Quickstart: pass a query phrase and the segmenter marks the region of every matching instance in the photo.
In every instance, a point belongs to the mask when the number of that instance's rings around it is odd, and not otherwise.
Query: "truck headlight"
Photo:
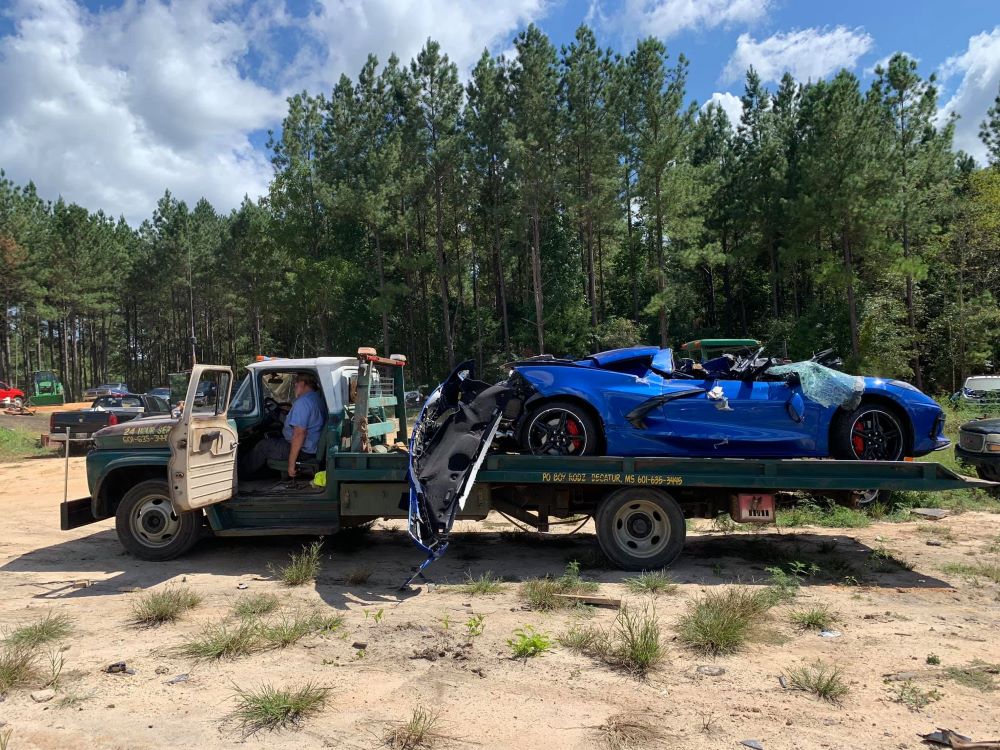
[[[988,434],[986,439],[985,450],[991,453],[1000,453],[1000,434],[996,433]]]

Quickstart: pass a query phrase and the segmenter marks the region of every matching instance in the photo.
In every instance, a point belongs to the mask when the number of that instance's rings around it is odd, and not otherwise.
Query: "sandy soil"
[[[1000,585],[941,572],[946,562],[996,561],[1000,515],[970,513],[931,523],[878,524],[862,530],[808,530],[722,535],[701,522],[671,574],[682,584],[676,593],[653,598],[667,644],[667,658],[646,680],[637,680],[562,647],[527,662],[512,661],[505,640],[525,624],[557,637],[584,615],[569,612],[541,613],[524,609],[514,582],[502,594],[473,597],[447,585],[490,570],[513,580],[561,572],[568,559],[594,560],[593,535],[557,538],[510,535],[501,519],[464,526],[448,556],[431,569],[437,583],[404,595],[395,589],[419,556],[398,525],[380,523],[358,544],[328,541],[321,578],[315,584],[291,589],[269,578],[269,564],[282,564],[303,539],[205,540],[186,558],[163,564],[144,563],[122,553],[110,521],[65,534],[57,528],[63,476],[59,459],[36,459],[0,467],[0,624],[7,629],[56,611],[74,619],[74,632],[64,645],[65,669],[56,700],[35,704],[27,690],[13,690],[0,705],[0,720],[13,729],[9,750],[28,748],[375,748],[391,723],[408,718],[418,703],[441,710],[442,747],[577,749],[603,746],[599,728],[611,715],[629,713],[659,728],[662,736],[648,747],[723,748],[754,738],[766,748],[919,748],[917,733],[948,726],[980,740],[1000,736],[1000,692],[984,692],[941,676],[915,682],[921,690],[938,690],[940,699],[917,711],[897,701],[884,673],[926,669],[927,654],[937,654],[943,667],[967,665],[975,659],[1000,663]],[[713,660],[690,652],[674,640],[676,620],[700,593],[737,581],[752,583],[765,579],[762,548],[817,562],[825,572],[805,583],[795,603],[774,609],[766,633],[741,654]],[[296,645],[232,661],[201,663],[176,655],[173,649],[208,623],[228,616],[241,583],[251,592],[275,592],[289,611],[308,606],[345,616],[340,633],[308,638]],[[308,680],[330,688],[327,707],[294,729],[243,737],[228,716],[234,707],[234,686],[300,685]],[[129,625],[130,605],[137,592],[183,581],[205,599],[179,623],[146,630]],[[819,661],[841,667],[852,689],[839,706],[779,685],[781,671]],[[838,612],[840,637],[827,640],[789,624],[789,610],[824,603]],[[619,571],[585,568],[585,575],[600,581],[602,594],[641,603],[647,598],[628,594]],[[70,496],[86,495],[82,457],[72,460]],[[914,569],[874,562],[871,552],[883,545]],[[470,640],[463,625],[474,612],[485,616],[485,633]],[[347,587],[344,575],[361,567],[373,571],[367,585]],[[842,585],[833,581],[849,565],[868,586]],[[102,667],[125,659],[135,675],[105,674]],[[608,625],[616,613],[598,609],[587,622]],[[707,663],[726,669],[721,676],[705,676],[696,670]],[[60,708],[60,696],[78,697],[76,705]],[[364,658],[357,657],[354,641],[368,643]],[[190,680],[170,685],[166,681],[185,672]]]

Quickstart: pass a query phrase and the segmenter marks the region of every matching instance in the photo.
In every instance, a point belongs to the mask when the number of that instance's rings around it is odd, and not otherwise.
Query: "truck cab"
[[[119,539],[128,550],[142,559],[166,561],[190,549],[207,527],[217,535],[294,534],[332,534],[341,526],[339,483],[308,481],[326,469],[331,456],[341,452],[382,453],[401,450],[397,439],[407,436],[403,372],[406,360],[402,355],[380,358],[373,349],[362,348],[357,357],[260,358],[248,366],[238,384],[230,367],[197,364],[188,375],[181,409],[170,415],[106,428],[94,434],[94,448],[86,457],[90,497],[63,503],[63,529],[115,516]],[[304,371],[314,375],[327,413],[315,459],[298,463],[296,481],[287,480],[287,462],[270,462],[273,476],[266,479],[239,477],[239,456],[267,435],[281,432],[283,414],[291,404],[295,377]],[[383,501],[377,510],[396,511],[405,483],[396,487],[382,489],[392,497],[392,504]],[[197,398],[198,393],[213,392],[213,398]]]

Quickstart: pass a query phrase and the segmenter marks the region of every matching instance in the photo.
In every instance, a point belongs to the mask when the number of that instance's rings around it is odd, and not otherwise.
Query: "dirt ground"
[[[451,550],[430,572],[437,584],[401,594],[396,588],[420,557],[398,524],[380,523],[359,541],[328,540],[318,581],[292,589],[272,579],[268,566],[283,564],[303,539],[204,539],[188,557],[167,563],[144,563],[123,553],[110,520],[65,534],[58,529],[63,477],[61,460],[47,458],[0,465],[0,624],[6,631],[54,611],[73,617],[73,634],[63,643],[65,665],[56,700],[36,704],[27,689],[11,690],[0,705],[0,723],[13,730],[8,750],[98,748],[376,748],[393,723],[407,719],[417,705],[440,709],[440,747],[577,749],[606,746],[600,727],[613,715],[628,714],[658,728],[660,738],[628,747],[726,748],[752,738],[768,750],[791,748],[923,748],[917,734],[945,726],[982,740],[1000,736],[1000,693],[971,687],[939,674],[912,684],[939,697],[919,710],[896,700],[900,683],[885,683],[885,673],[927,670],[926,657],[937,654],[943,668],[1000,660],[1000,586],[986,578],[945,574],[946,564],[999,560],[1000,515],[972,512],[935,522],[879,523],[863,529],[807,529],[724,534],[699,521],[690,533],[686,552],[669,572],[681,584],[675,593],[651,597],[629,594],[622,572],[586,566],[596,558],[593,534],[556,538],[510,534],[503,519],[463,524]],[[529,625],[556,638],[576,623],[611,624],[612,610],[537,612],[524,608],[516,581],[560,572],[573,559],[584,561],[584,575],[599,581],[601,595],[656,605],[668,656],[646,679],[636,679],[559,645],[534,660],[512,661],[506,641],[516,628]],[[772,609],[766,631],[739,654],[715,659],[695,654],[675,640],[677,618],[701,594],[735,582],[761,586],[767,577],[761,550],[816,563],[825,572],[806,579],[795,601]],[[176,654],[176,647],[205,627],[228,616],[243,583],[249,592],[274,592],[289,612],[308,607],[345,616],[340,631],[306,638],[295,645],[229,661],[198,662]],[[299,686],[309,681],[330,688],[327,705],[296,728],[244,737],[231,718],[235,687]],[[147,630],[128,624],[137,591],[184,582],[204,600],[179,622]],[[841,667],[851,690],[838,705],[781,686],[778,677],[789,669],[818,662]],[[836,639],[792,626],[790,610],[827,604],[838,614]],[[501,594],[472,597],[451,585],[488,571],[512,581]],[[70,496],[86,495],[83,458],[71,463]],[[470,638],[463,624],[474,614],[484,615],[484,634]],[[373,572],[366,585],[347,586],[344,576],[363,567]],[[124,659],[135,675],[106,674],[103,667]],[[884,548],[907,565],[879,563],[874,551]],[[697,671],[702,665],[721,666],[725,673],[713,677]],[[858,571],[846,584],[827,571]],[[362,658],[353,643],[367,643]],[[180,673],[190,679],[168,685]]]

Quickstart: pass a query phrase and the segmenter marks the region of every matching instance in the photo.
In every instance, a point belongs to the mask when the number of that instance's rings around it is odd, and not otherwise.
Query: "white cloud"
[[[941,79],[945,81],[960,75],[961,79],[954,93],[941,109],[938,117],[942,121],[953,113],[960,116],[955,131],[955,146],[974,156],[982,164],[986,159],[986,148],[978,138],[979,126],[997,95],[1000,84],[1000,25],[991,32],[984,32],[970,38],[967,49],[962,53],[947,59],[941,68]]]
[[[463,71],[474,63],[484,48],[507,44],[518,29],[543,14],[548,0],[518,0],[484,3],[473,0],[318,0],[305,15],[294,15],[284,0],[123,0],[121,5],[90,11],[78,0],[20,0],[11,4],[0,2],[14,31],[0,38],[0,167],[17,183],[35,182],[43,196],[64,198],[136,222],[148,217],[165,188],[191,204],[204,196],[221,212],[238,205],[245,193],[255,197],[266,192],[271,173],[268,155],[253,147],[249,137],[256,131],[280,127],[289,93],[307,88],[313,93],[328,92],[342,72],[355,77],[370,51],[384,61],[393,50],[406,63],[432,35]]]
[[[639,37],[651,35],[665,39],[676,35],[685,30],[704,30],[737,24],[750,24],[763,18],[768,12],[772,0],[625,0],[620,14],[609,22],[620,31]],[[592,4],[590,16],[610,21],[602,14]]]
[[[429,37],[433,38],[465,75],[486,48],[492,49],[499,44],[509,47],[510,39],[518,30],[545,14],[549,0],[490,0],[486,3],[475,0],[318,0],[314,11],[304,21],[304,30],[320,44],[312,79],[331,85],[342,72],[354,77],[371,51],[383,62],[393,50],[405,64],[418,53]]]
[[[226,6],[193,0],[166,4],[128,2],[116,9],[92,14],[69,0],[45,0],[17,5],[11,12],[15,33],[0,39],[0,165],[15,182],[34,181],[43,196],[59,195],[92,209],[102,208],[112,216],[125,215],[132,223],[148,217],[165,188],[192,203],[203,196],[223,211],[237,204],[245,193],[255,195],[265,191],[270,172],[266,157],[253,150],[246,134],[276,121],[284,110],[283,98],[250,80],[238,70],[250,43],[249,30],[225,16]]]
[[[726,82],[740,80],[752,65],[763,81],[778,81],[787,70],[799,81],[820,79],[842,68],[853,68],[860,57],[869,52],[873,45],[873,38],[862,29],[849,29],[839,25],[831,30],[816,28],[778,33],[759,42],[748,34],[740,34],[737,45],[720,78]]]
[[[716,104],[726,113],[734,129],[739,125],[743,111],[742,101],[740,97],[730,92],[715,92],[707,102],[701,108],[703,112],[707,108],[709,104]]]

